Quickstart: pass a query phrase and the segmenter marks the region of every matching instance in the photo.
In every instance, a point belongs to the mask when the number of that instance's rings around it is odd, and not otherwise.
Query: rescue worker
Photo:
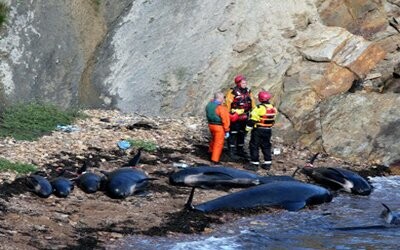
[[[251,136],[249,144],[250,156],[250,163],[246,167],[246,169],[252,170],[256,171],[259,166],[259,149],[261,148],[264,157],[264,161],[261,165],[262,169],[269,170],[272,164],[271,149],[271,129],[274,125],[277,112],[276,108],[270,103],[271,95],[268,91],[260,91],[258,95],[258,99],[260,103],[251,111],[249,119],[246,126],[246,131],[251,132]]]
[[[228,140],[228,144],[229,154],[232,160],[238,160],[240,156],[245,159],[249,157],[244,150],[245,135],[246,135],[245,129],[248,116],[251,109],[255,107],[255,102],[250,89],[247,86],[247,81],[243,75],[237,75],[234,79],[236,86],[229,90],[226,96],[226,104],[228,109],[230,113],[231,122],[230,129],[230,136]]]
[[[229,138],[229,132],[230,120],[229,113],[225,105],[223,105],[224,97],[223,93],[219,92],[214,94],[214,99],[209,102],[206,107],[206,115],[210,132],[212,136],[209,146],[209,151],[211,154],[211,162],[218,165],[223,150],[224,144],[224,139]]]

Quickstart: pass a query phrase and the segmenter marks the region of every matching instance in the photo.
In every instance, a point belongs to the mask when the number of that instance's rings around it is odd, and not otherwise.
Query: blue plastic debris
[[[73,125],[58,125],[56,126],[56,130],[58,130],[64,132],[68,132],[68,133],[72,132],[79,131],[79,128]]]
[[[128,141],[124,140],[120,140],[122,141],[117,142],[118,147],[121,149],[125,150],[130,148],[131,146],[131,145]]]

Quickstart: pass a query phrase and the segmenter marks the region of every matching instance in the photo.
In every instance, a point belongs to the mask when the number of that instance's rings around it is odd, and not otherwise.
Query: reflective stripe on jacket
[[[257,105],[257,107],[252,110],[250,114],[250,120],[254,127],[271,127],[274,125],[277,112],[276,108],[271,104],[267,103],[262,103],[264,104]]]

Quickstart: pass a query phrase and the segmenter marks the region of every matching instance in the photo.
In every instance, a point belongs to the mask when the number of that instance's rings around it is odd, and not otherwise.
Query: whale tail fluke
[[[87,170],[88,169],[88,165],[89,165],[87,161],[84,161],[83,165],[82,166],[82,167],[77,170],[77,174],[80,175],[84,174]]]
[[[126,166],[128,166],[133,167],[138,165],[140,161],[141,155],[141,153],[144,148],[142,147],[140,147],[135,155],[131,160],[129,160]]]
[[[380,217],[384,219],[387,223],[390,223],[391,219],[392,215],[391,217],[392,212],[391,210],[386,204],[382,203],[381,202],[382,206],[386,209],[382,211],[380,215]]]
[[[306,170],[310,170],[313,166],[314,162],[317,158],[320,153],[321,152],[318,152],[312,156],[306,163],[304,166],[300,166],[296,168],[292,175],[293,178],[300,169],[303,173],[307,174],[308,171]]]
[[[386,209],[388,212],[391,212],[391,210],[386,204],[382,203],[381,203]]]
[[[314,162],[317,158],[320,153],[321,152],[318,152],[312,156],[308,162],[309,164],[313,165]]]

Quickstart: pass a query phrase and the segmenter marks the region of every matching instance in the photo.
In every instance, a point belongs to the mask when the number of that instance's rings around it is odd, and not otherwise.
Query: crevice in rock
[[[288,115],[283,112],[283,111],[278,108],[276,109],[278,109],[278,113],[285,117],[290,123],[293,128],[294,126],[294,122],[290,119]]]
[[[354,93],[358,91],[361,91],[362,90],[362,86],[363,80],[359,79],[355,79],[357,80],[354,80],[351,87],[348,91],[350,93]]]

